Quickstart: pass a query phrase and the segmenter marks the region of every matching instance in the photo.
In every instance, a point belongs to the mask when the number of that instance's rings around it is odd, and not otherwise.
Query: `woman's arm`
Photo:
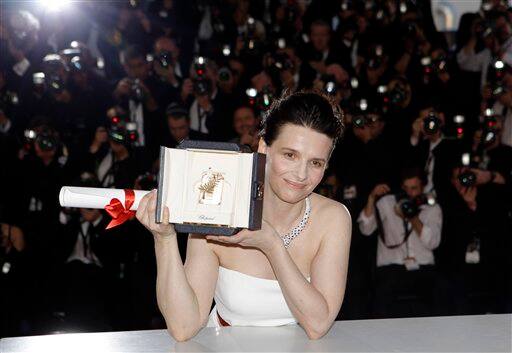
[[[184,341],[192,337],[206,324],[213,297],[218,271],[218,261],[216,256],[210,248],[203,237],[189,236],[186,265],[184,267],[180,256],[174,227],[168,223],[169,215],[168,209],[165,210],[162,224],[155,224],[156,192],[151,192],[141,200],[137,212],[137,217],[153,234],[155,241],[155,250],[157,266],[157,280],[156,289],[158,306],[166,322],[168,332],[178,341]]]
[[[310,339],[319,339],[328,332],[340,309],[344,296],[347,272],[352,222],[348,211],[343,205],[338,205],[322,216],[330,229],[322,241],[319,249],[312,263],[311,270],[311,284],[306,280],[284,247],[282,242],[277,242],[275,246],[266,254],[271,264],[286,301],[291,311]]]

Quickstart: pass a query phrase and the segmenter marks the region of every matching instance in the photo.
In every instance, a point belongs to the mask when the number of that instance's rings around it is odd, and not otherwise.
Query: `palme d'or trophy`
[[[168,206],[170,213],[170,220],[177,232],[222,235],[233,235],[242,229],[257,230],[261,228],[264,189],[265,155],[252,152],[249,147],[231,143],[185,140],[176,148],[160,147],[160,171],[158,179],[156,222],[161,224],[164,208]],[[63,186],[60,192],[59,199],[62,207],[94,208],[106,210],[113,219],[106,228],[112,228],[133,217],[140,201],[149,191]]]

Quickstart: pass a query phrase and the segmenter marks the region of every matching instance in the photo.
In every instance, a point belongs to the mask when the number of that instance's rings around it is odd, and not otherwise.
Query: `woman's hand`
[[[206,239],[221,243],[232,244],[237,244],[244,247],[250,247],[260,249],[266,254],[270,252],[270,250],[283,243],[277,232],[272,225],[263,219],[261,229],[256,231],[252,231],[244,229],[232,236],[227,236],[207,235]]]
[[[169,221],[169,209],[165,207],[163,215],[162,223],[159,224],[155,222],[157,192],[158,190],[154,189],[143,197],[140,202],[136,214],[136,218],[152,233],[156,240],[167,240],[176,235],[176,232],[173,225]]]

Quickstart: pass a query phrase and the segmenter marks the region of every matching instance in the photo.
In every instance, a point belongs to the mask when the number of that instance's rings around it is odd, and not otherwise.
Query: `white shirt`
[[[92,251],[91,246],[91,241],[90,237],[86,236],[85,237],[82,235],[87,235],[89,224],[89,222],[83,221],[81,223],[81,232],[79,232],[75,246],[71,254],[67,260],[68,263],[75,260],[79,260],[85,264],[95,264],[100,267],[102,267],[101,263],[97,257]],[[93,223],[95,227],[99,224],[103,216],[101,216],[97,219]],[[84,253],[84,240],[86,243],[87,247],[89,250],[86,256]]]
[[[207,134],[209,133],[208,129],[206,126],[206,121],[208,117],[208,113],[201,108],[198,103],[197,98],[193,101],[189,111],[190,121],[190,129],[201,132]],[[215,99],[217,92],[216,88],[215,91],[211,94],[210,99],[211,104],[213,105],[213,100]]]
[[[493,104],[493,111],[503,116],[504,118],[503,124],[503,128],[501,134],[501,143],[509,146],[512,146],[512,108],[505,109],[505,106],[498,101]]]
[[[413,229],[406,243],[396,248],[392,249],[387,248],[379,236],[377,251],[377,267],[395,264],[403,265],[406,257],[413,257],[419,265],[431,265],[435,263],[434,256],[432,251],[438,247],[441,238],[442,220],[442,214],[440,206],[436,204],[432,206],[428,205],[420,206],[419,218],[423,225],[422,231],[420,235]],[[388,246],[399,244],[403,242],[405,236],[405,232],[403,220],[396,214],[394,209],[397,203],[394,195],[385,195],[376,204],[380,214],[386,242]],[[378,227],[375,213],[369,217],[365,216],[364,209],[360,214],[358,219],[359,229],[363,235],[371,235]],[[407,221],[408,230],[413,226]]]
[[[460,68],[465,71],[474,72],[481,72],[481,88],[485,85],[487,81],[487,75],[488,67],[492,59],[491,51],[486,48],[476,54],[473,49],[468,55],[463,48],[457,54],[457,62]]]

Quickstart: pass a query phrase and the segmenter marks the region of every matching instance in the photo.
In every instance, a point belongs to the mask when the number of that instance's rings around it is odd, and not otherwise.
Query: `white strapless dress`
[[[217,312],[227,322],[233,326],[277,326],[295,324],[297,323],[286,303],[279,284],[277,280],[272,280],[264,279],[244,274],[240,272],[228,269],[223,267],[219,267],[219,271],[214,298],[216,304],[210,314],[207,327],[222,327],[218,319]]]

